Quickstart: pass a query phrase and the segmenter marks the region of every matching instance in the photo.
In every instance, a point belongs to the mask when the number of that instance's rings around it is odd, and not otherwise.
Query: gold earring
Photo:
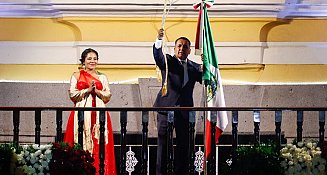
[[[81,64],[81,68],[85,70],[85,65],[83,64]]]

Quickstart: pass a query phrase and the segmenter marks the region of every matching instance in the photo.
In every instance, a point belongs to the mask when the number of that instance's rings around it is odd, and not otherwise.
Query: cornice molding
[[[0,3],[0,17],[31,17],[52,18],[72,16],[116,17],[162,17],[163,6],[164,6],[162,2],[155,3],[147,3],[131,2],[127,3],[115,2],[108,3],[102,2],[91,2],[93,3],[79,2],[75,3],[69,2],[60,2],[42,3]],[[288,18],[327,18],[327,3],[324,3],[317,1],[313,3],[303,2],[302,3],[292,2],[279,3],[275,1],[274,3],[260,2],[253,3],[234,2],[236,3],[218,2],[215,5],[209,9],[210,17],[265,17]],[[198,11],[193,9],[192,3],[187,3],[177,3],[169,5],[169,17],[190,17],[192,18],[197,16]]]

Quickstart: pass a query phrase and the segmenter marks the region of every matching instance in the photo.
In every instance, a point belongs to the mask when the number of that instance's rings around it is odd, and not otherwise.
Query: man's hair
[[[182,36],[182,37],[177,38],[175,41],[175,46],[178,40],[186,40],[189,44],[190,47],[191,45],[191,43],[189,39],[185,37]]]

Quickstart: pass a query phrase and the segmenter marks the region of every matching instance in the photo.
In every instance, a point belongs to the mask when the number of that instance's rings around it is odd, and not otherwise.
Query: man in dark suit
[[[202,66],[192,61],[187,58],[191,51],[190,47],[191,43],[186,37],[181,37],[175,40],[174,57],[168,54],[166,55],[168,67],[167,90],[167,95],[162,95],[162,88],[158,94],[153,107],[194,107],[193,98],[193,91],[195,83],[202,81]],[[188,175],[188,146],[189,142],[188,131],[188,122],[189,115],[187,111],[176,111],[174,115],[174,124],[176,135],[176,151],[174,160],[175,168],[174,170],[176,175]],[[157,159],[157,163],[156,171],[157,175],[166,174],[167,170],[167,126],[167,112],[158,112],[157,117],[158,138]],[[162,46],[162,39],[164,36],[164,30],[160,29],[158,32],[158,36],[153,48],[153,55],[157,66],[160,68],[162,76],[162,85],[165,81],[166,69],[165,58],[161,48]]]

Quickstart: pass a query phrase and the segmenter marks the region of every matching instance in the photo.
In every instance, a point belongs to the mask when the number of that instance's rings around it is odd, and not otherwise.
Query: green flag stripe
[[[203,79],[205,82],[208,88],[207,100],[210,101],[216,94],[218,82],[218,66],[217,55],[216,57],[214,42],[211,30],[211,28],[206,6],[204,5],[203,9],[204,25],[203,49],[203,54],[204,60],[203,62],[204,66]]]

